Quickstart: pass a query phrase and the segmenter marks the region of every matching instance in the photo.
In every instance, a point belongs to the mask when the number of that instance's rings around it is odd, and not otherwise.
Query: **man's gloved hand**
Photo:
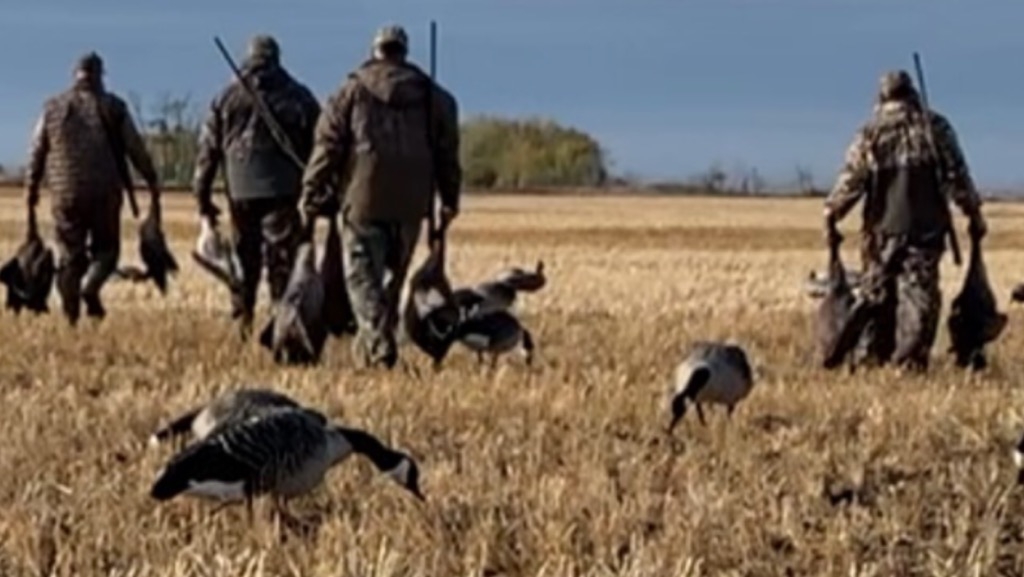
[[[973,214],[970,220],[968,228],[968,233],[973,240],[980,240],[987,235],[987,225],[984,218],[978,211],[977,213]]]

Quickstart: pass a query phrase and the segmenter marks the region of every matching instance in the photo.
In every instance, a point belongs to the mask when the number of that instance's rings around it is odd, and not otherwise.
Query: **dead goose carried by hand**
[[[987,277],[987,271],[981,255],[980,239],[972,238],[970,261],[962,289],[952,303],[950,315],[947,321],[951,344],[949,351],[954,354],[956,366],[980,370],[987,366],[987,360],[984,354],[985,345],[997,339],[1005,329],[1008,319],[1007,315],[998,311],[995,298]]]
[[[366,456],[375,466],[421,500],[418,466],[409,456],[387,447],[367,432],[325,424],[308,410],[282,410],[222,427],[176,454],[158,475],[150,490],[151,497],[163,502],[182,494],[230,502],[245,501],[251,521],[253,498],[270,494],[279,513],[283,513],[283,500],[310,492],[321,484],[328,470],[356,453]]]
[[[134,282],[143,282],[147,280],[152,280],[162,295],[167,293],[168,277],[178,272],[179,267],[175,258],[170,250],[160,223],[160,206],[154,206],[139,227],[139,253],[143,264],[143,268],[130,265],[119,267],[114,273],[118,278]]]
[[[272,352],[276,363],[284,364],[315,364],[319,361],[327,336],[327,329],[324,317],[325,292],[322,278],[315,264],[315,248],[312,241],[306,241],[298,248],[294,266],[284,293],[275,307],[259,338],[260,344]]]
[[[200,221],[200,232],[191,255],[194,261],[215,278],[233,291],[240,290],[242,279],[242,268],[238,257],[232,243],[221,234],[211,217],[203,217]]]
[[[668,430],[671,432],[685,415],[688,403],[695,404],[700,423],[705,424],[702,404],[707,403],[724,405],[730,417],[736,405],[748,396],[754,385],[753,372],[745,351],[739,345],[717,342],[699,341],[692,344],[687,356],[676,368],[671,399],[671,412],[672,416]]]
[[[403,332],[413,344],[432,359],[434,369],[439,370],[443,361],[457,338],[456,331],[460,321],[460,312],[454,301],[452,289],[445,272],[445,243],[442,232],[429,240],[429,252],[425,260],[410,277],[408,294],[402,312]]]
[[[197,407],[175,418],[172,422],[156,431],[150,438],[149,442],[152,447],[190,433],[193,439],[198,440],[203,439],[217,429],[228,424],[243,422],[250,418],[263,416],[281,409],[301,409],[301,405],[289,396],[266,388],[241,388],[219,395],[203,406]],[[307,409],[325,425],[327,421],[325,416]]]
[[[52,250],[46,246],[38,231],[35,210],[31,208],[29,212],[27,237],[17,250],[14,256],[0,267],[0,282],[7,286],[6,307],[18,314],[22,308],[39,313],[49,312],[47,301],[52,288],[55,274],[55,258]]]
[[[843,238],[836,233],[829,241],[829,272],[822,300],[818,308],[816,320],[816,330],[819,358],[823,365],[826,360],[836,356],[840,335],[849,318],[856,300],[841,259],[839,248]]]

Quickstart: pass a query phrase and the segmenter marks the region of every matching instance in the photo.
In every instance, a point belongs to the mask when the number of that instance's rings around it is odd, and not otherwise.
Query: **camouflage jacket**
[[[104,127],[104,115],[112,131],[119,131],[113,136],[120,141],[124,153],[152,190],[157,190],[157,175],[151,158],[123,99],[110,92],[76,83],[73,87],[47,100],[33,132],[26,186],[33,193],[39,191],[44,175],[56,203],[89,197],[112,195],[120,196],[125,185],[118,170],[116,156]]]
[[[934,150],[929,143],[923,113],[916,106],[901,102],[887,102],[877,106],[873,117],[856,134],[846,153],[845,163],[826,202],[837,223],[865,196],[863,228],[870,233],[905,235],[911,238],[939,238],[949,225],[948,195],[968,217],[979,211],[981,203],[953,128],[943,116],[934,112],[930,113]]]
[[[360,221],[414,222],[427,216],[432,192],[436,186],[443,206],[458,210],[462,176],[459,154],[458,110],[455,98],[412,64],[370,60],[350,74],[338,91],[330,98],[317,125],[315,145],[303,179],[303,210],[308,214],[329,213],[339,200],[334,195],[343,195],[340,205],[347,218]],[[428,103],[432,103],[433,115],[428,115]]]
[[[273,197],[299,197],[302,170],[282,149],[261,117],[256,104],[244,87],[235,79],[214,98],[200,134],[193,187],[201,208],[209,206],[214,178],[223,163],[230,196],[234,200]],[[312,92],[278,65],[256,65],[249,63],[244,66],[242,74],[267,106],[302,162],[307,159],[312,147],[313,132],[321,108]]]

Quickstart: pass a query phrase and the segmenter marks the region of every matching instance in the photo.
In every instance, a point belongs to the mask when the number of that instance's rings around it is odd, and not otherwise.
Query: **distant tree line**
[[[461,156],[465,188],[476,190],[511,190],[572,188],[639,189],[662,194],[712,194],[759,195],[768,192],[766,181],[754,167],[739,166],[727,170],[715,162],[707,169],[684,180],[650,183],[625,175],[610,175],[608,156],[599,141],[584,131],[544,118],[517,119],[494,116],[478,116],[465,119],[461,126]],[[182,96],[163,93],[147,103],[136,93],[128,92],[127,98],[137,125],[152,155],[162,182],[167,189],[189,187],[193,175],[200,127],[206,113],[188,94]],[[786,191],[809,196],[821,195],[809,170],[798,165],[793,181],[784,185]],[[0,167],[0,181],[21,181],[25,168]]]

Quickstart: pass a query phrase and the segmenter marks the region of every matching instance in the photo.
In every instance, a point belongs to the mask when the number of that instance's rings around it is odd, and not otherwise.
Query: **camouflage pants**
[[[942,246],[910,244],[898,236],[878,240],[877,248],[865,251],[865,274],[862,297],[873,306],[874,313],[863,335],[861,343],[860,360],[872,364],[885,364],[891,361],[899,365],[921,370],[928,368],[931,349],[936,339],[942,303],[942,296],[939,284],[939,264],[942,254]]]
[[[72,324],[76,323],[80,315],[81,301],[85,299],[88,315],[101,318],[105,313],[100,301],[100,291],[105,283],[115,271],[120,253],[120,230],[121,196],[119,191],[110,194],[84,197],[59,198],[53,203],[52,214],[55,224],[55,241],[57,256],[56,287],[61,297],[64,314]]]
[[[233,294],[232,303],[235,315],[242,318],[243,323],[251,323],[253,316],[262,269],[266,266],[271,301],[275,304],[285,291],[299,243],[301,223],[296,198],[261,198],[246,200],[236,200],[231,203],[231,211],[233,238],[242,271],[243,279],[241,291]]]
[[[356,223],[342,218],[342,244],[346,283],[358,326],[358,332],[353,343],[353,353],[357,362],[367,365],[381,363],[391,368],[397,361],[396,331],[399,317],[399,301],[421,226],[419,221],[412,223]]]

